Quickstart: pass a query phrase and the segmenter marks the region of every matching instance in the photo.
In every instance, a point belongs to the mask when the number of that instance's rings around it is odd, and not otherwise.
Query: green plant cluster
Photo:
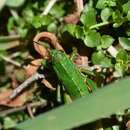
[[[23,0],[18,1],[16,0],[11,1],[11,2],[7,0],[7,7],[8,5],[12,14],[12,18],[11,16],[8,20],[7,29],[9,33],[14,32],[14,31],[22,37],[24,37],[23,38],[27,36],[33,32],[33,31],[36,32],[40,31],[42,29],[43,31],[43,29],[50,32],[54,32],[56,33],[61,21],[63,20],[63,16],[65,15],[67,11],[66,12],[64,8],[67,4],[66,5],[66,1],[59,1],[57,5],[56,3],[51,10],[47,15],[43,13],[44,8],[45,10],[45,5],[47,5],[49,1],[48,0],[44,1],[44,2],[40,0],[38,1],[32,0],[32,2],[27,1]],[[20,6],[24,7],[22,9],[18,10],[19,6]],[[68,4],[70,3],[69,1]],[[36,30],[38,31],[35,31]]]
[[[114,76],[117,77],[121,77],[126,73],[128,69],[128,65],[130,58],[128,54],[130,46],[130,23],[129,25],[130,17],[130,1],[124,0],[100,0],[96,1],[92,0],[88,0],[90,1],[85,5],[82,15],[81,13],[80,21],[79,25],[69,24],[65,26],[65,31],[68,31],[71,35],[77,39],[81,39],[87,47],[92,48],[95,50],[91,57],[92,63],[97,65],[101,65],[105,67],[111,68],[111,67],[115,69]],[[111,46],[115,47],[117,49],[117,55],[115,56],[111,56],[107,51],[110,46],[111,48]],[[118,48],[115,46],[121,46]]]

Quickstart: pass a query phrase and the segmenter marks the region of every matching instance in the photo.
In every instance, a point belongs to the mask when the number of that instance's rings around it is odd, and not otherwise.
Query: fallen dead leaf
[[[28,91],[23,92],[23,93],[18,96],[12,101],[9,102],[9,101],[8,97],[12,94],[13,90],[14,89],[8,89],[8,91],[4,92],[0,92],[0,105],[2,105],[10,107],[16,107],[21,106],[26,102],[28,95]]]
[[[80,14],[76,12],[71,14],[70,14],[64,17],[64,22],[67,24],[77,24],[80,19]]]

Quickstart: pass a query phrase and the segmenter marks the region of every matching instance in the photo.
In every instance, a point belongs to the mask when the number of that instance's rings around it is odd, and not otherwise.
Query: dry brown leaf
[[[44,79],[40,82],[42,83],[48,88],[54,91],[57,89],[53,87],[50,82],[45,79]]]
[[[67,24],[77,24],[80,19],[80,14],[76,12],[71,14],[70,14],[64,17],[64,22]]]
[[[130,119],[126,124],[127,130],[130,130]]]
[[[12,107],[16,107],[21,106],[26,102],[28,95],[28,91],[23,92],[23,93],[18,96],[12,101],[9,102],[9,101],[8,97],[12,94],[13,90],[14,89],[9,89],[8,91],[4,92],[0,92],[0,105],[2,105]]]
[[[41,63],[41,61],[44,59],[37,59],[35,60],[34,60],[27,66],[25,70],[26,70],[26,76],[27,78],[34,74],[39,67],[40,67]]]
[[[77,65],[88,66],[88,57],[86,56],[82,56],[78,55],[74,61],[75,64]]]

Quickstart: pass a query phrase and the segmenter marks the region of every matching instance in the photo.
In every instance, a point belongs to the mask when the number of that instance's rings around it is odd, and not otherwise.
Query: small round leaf
[[[91,30],[87,32],[85,36],[84,42],[86,46],[94,48],[92,47],[99,47],[97,46],[101,44],[100,43],[101,37],[99,32],[96,32],[96,30]]]
[[[105,49],[109,47],[114,41],[114,38],[109,35],[103,35],[101,38],[101,47]]]
[[[101,65],[105,67],[112,67],[111,60],[111,59],[106,56],[103,52],[99,51],[100,52],[96,52],[92,54],[92,63],[97,65]]]
[[[6,5],[10,7],[18,7],[24,4],[25,0],[6,0]]]
[[[112,9],[108,8],[106,8],[102,10],[101,13],[101,18],[103,22],[107,21],[112,14]]]
[[[127,38],[123,37],[119,37],[119,42],[124,49],[129,50],[130,50],[130,40]]]

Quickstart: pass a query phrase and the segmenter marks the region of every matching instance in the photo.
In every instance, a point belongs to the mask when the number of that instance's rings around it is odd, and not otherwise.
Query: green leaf
[[[127,28],[126,31],[127,36],[130,36],[130,28]]]
[[[114,77],[122,77],[123,75],[128,69],[129,56],[126,51],[122,49],[123,50],[120,50],[116,56],[116,62],[118,63],[115,64],[115,68]]]
[[[67,24],[69,25],[65,25],[67,26],[65,27],[68,32],[74,37],[76,37],[78,39],[83,39],[84,37],[84,28],[78,25],[72,24]]]
[[[34,13],[32,9],[28,7],[24,9],[22,13],[23,17],[25,18],[28,23],[31,23],[34,16]]]
[[[24,19],[20,18],[16,19],[15,21],[17,25],[17,26],[22,28],[25,27],[26,23],[26,21]]]
[[[110,7],[114,7],[118,4],[116,4],[116,0],[106,0],[107,5]]]
[[[101,9],[103,9],[108,6],[108,7],[112,7],[116,6],[116,4],[115,0],[98,0],[97,5],[96,3],[96,8]]]
[[[55,16],[57,19],[61,19],[59,18],[63,17],[64,13],[65,15],[64,5],[65,7],[65,2],[62,1],[62,2],[54,5],[52,9],[51,9],[49,13],[53,16]]]
[[[130,22],[130,9],[127,14],[127,18]]]
[[[5,117],[4,119],[4,123],[5,129],[13,127],[16,125],[16,122],[12,119],[9,117]]]
[[[96,12],[94,8],[88,7],[87,7],[85,11],[83,13],[80,18],[80,20],[83,24],[84,26],[89,27],[96,24],[97,23],[96,20]]]
[[[124,49],[129,50],[130,50],[130,40],[127,38],[123,37],[119,37],[119,42]]]
[[[10,7],[18,7],[24,4],[25,0],[6,0],[6,5]]]
[[[44,25],[49,25],[52,21],[52,20],[51,16],[47,15],[42,15],[41,18],[40,23],[41,21],[41,25],[46,26]]]
[[[119,51],[116,56],[116,61],[119,62],[128,63],[129,59],[128,53],[124,50],[123,49]]]
[[[7,28],[8,32],[14,31],[13,30],[15,26],[14,23],[14,19],[15,18],[11,17],[8,19]]]
[[[122,9],[123,7],[123,12],[127,14],[130,9],[130,1],[128,0],[128,2],[124,4],[123,3]]]
[[[114,21],[113,27],[116,28],[120,27],[123,23],[125,20],[120,11],[118,10],[117,10],[113,12],[112,15],[113,23]]]
[[[103,52],[99,51],[100,52],[96,52],[92,54],[92,63],[96,65],[101,65],[105,67],[112,67],[111,59],[108,58]]]
[[[115,71],[113,75],[115,77],[122,77],[124,73],[128,70],[128,66],[129,65],[125,64],[116,63],[115,66]]]
[[[106,8],[102,10],[101,13],[101,18],[103,22],[107,21],[112,14],[112,9],[110,8]]]
[[[125,109],[129,108],[130,104],[129,100],[127,99],[130,99],[130,85],[129,87],[130,82],[130,78],[125,78],[125,79],[115,82],[103,88],[99,89],[91,94],[75,101],[71,103],[52,110],[41,115],[37,117],[32,120],[29,120],[16,126],[15,128],[22,130],[41,130],[41,128],[45,130],[60,130],[71,129],[91,122],[101,118],[103,117],[107,117],[119,111],[123,111]],[[102,108],[100,107],[103,106]]]
[[[34,18],[33,16],[32,25],[36,28],[40,28],[41,26],[41,18],[39,16],[35,16]]]
[[[47,15],[43,15],[41,16],[37,16],[33,17],[32,21],[32,25],[36,28],[40,28],[41,26],[45,26],[50,24],[52,21],[51,17]]]
[[[97,89],[98,89],[98,88],[95,82],[88,78],[86,78],[87,82],[87,83],[92,90],[93,91]]]
[[[106,1],[107,0],[98,0],[97,5],[96,3],[96,8],[101,9],[103,9],[107,6]]]
[[[23,38],[27,36],[28,30],[27,28],[20,28],[20,27],[16,29],[17,33]]]
[[[47,30],[50,32],[55,32],[57,29],[58,28],[56,23],[52,23],[47,26]]]
[[[88,31],[85,35],[84,42],[86,46],[90,47],[94,48],[92,47],[98,47],[96,46],[100,45],[100,43],[101,37],[99,32],[96,32],[96,30],[92,30]]]
[[[109,47],[111,44],[112,46],[113,41],[114,43],[114,38],[109,35],[103,35],[101,38],[101,47],[105,49]]]

